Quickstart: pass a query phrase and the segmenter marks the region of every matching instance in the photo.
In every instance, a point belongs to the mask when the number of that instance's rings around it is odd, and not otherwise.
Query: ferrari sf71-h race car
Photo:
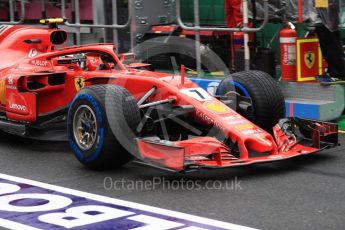
[[[265,73],[257,71],[240,72],[231,75],[222,81],[215,96],[211,95],[185,76],[183,67],[180,75],[150,71],[148,64],[129,62],[131,54],[116,55],[114,44],[100,44],[66,47],[67,33],[57,27],[58,20],[46,20],[49,28],[16,26],[0,26],[0,110],[1,114],[0,129],[6,132],[35,139],[58,139],[58,133],[64,132],[77,159],[86,166],[93,169],[105,169],[111,167],[119,167],[134,159],[140,162],[164,169],[181,172],[205,168],[221,168],[282,160],[302,155],[315,153],[326,148],[335,147],[338,142],[337,126],[329,123],[292,118],[285,119],[285,105],[283,96],[276,82]]]

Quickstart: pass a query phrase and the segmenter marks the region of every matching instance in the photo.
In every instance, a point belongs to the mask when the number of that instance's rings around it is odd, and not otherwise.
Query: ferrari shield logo
[[[314,66],[315,62],[315,53],[311,51],[310,52],[306,52],[304,55],[304,61],[306,66],[310,69]]]
[[[84,78],[80,77],[76,77],[78,78],[75,78],[75,87],[77,91],[80,91],[83,87],[84,89],[85,84],[84,82]]]

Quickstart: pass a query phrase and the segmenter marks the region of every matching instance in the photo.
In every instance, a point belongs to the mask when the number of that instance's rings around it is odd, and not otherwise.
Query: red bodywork
[[[116,55],[112,44],[101,44],[67,47],[63,44],[59,45],[52,44],[55,36],[64,37],[63,30],[10,26],[0,28],[0,112],[4,114],[5,119],[14,122],[32,124],[39,123],[39,119],[68,107],[80,88],[87,87],[94,84],[116,84],[125,88],[138,100],[144,96],[152,87],[156,87],[155,93],[148,98],[149,102],[171,99],[174,107],[187,106],[194,108],[190,115],[204,125],[214,127],[224,134],[226,138],[237,144],[240,155],[235,157],[230,147],[213,137],[202,136],[182,141],[156,141],[145,138],[137,139],[139,153],[137,157],[156,166],[179,171],[184,170],[188,167],[193,168],[202,167],[215,168],[249,164],[286,159],[300,155],[313,153],[321,149],[320,143],[328,136],[336,134],[336,126],[319,122],[319,127],[313,134],[314,140],[318,139],[319,144],[312,147],[300,145],[292,136],[287,136],[277,125],[274,129],[275,137],[246,119],[209,94],[187,78],[165,73],[153,72],[141,69],[131,68],[144,65],[124,65]],[[86,53],[86,66],[82,67],[68,58],[77,53]],[[103,62],[97,54],[105,54],[112,59],[113,64],[105,63],[102,71],[96,68]],[[53,35],[57,31],[63,33]],[[192,96],[196,89],[197,94]],[[198,93],[204,96],[199,98]]]

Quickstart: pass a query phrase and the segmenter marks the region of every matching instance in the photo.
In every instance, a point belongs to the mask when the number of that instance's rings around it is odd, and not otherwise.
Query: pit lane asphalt
[[[344,229],[345,215],[345,135],[340,136],[342,146],[313,155],[301,157],[282,162],[249,166],[229,169],[195,172],[187,174],[175,174],[131,163],[120,169],[106,172],[96,172],[88,170],[79,164],[70,151],[68,143],[62,142],[46,142],[24,139],[1,133],[0,138],[0,173],[16,176],[74,189],[140,203],[215,219],[246,226],[263,229]],[[109,182],[104,187],[104,180],[108,176],[113,181],[125,181],[124,186],[130,186],[132,182],[142,181],[165,180],[165,182],[148,190],[124,188],[120,190],[108,188]],[[180,184],[180,188],[168,189],[167,181],[171,182],[170,186],[174,186],[175,180],[182,180],[193,181],[196,189],[190,190]],[[198,184],[204,187],[209,180],[215,181],[215,189],[197,189]],[[235,177],[240,183],[236,190],[230,186]],[[219,189],[219,183],[225,188],[227,183],[227,189]],[[121,182],[117,184],[117,189],[122,187]]]

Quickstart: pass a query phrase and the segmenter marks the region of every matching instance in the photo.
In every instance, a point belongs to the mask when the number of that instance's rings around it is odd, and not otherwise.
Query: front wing
[[[147,138],[137,139],[139,151],[140,160],[146,164],[169,170],[182,172],[191,171],[203,168],[222,168],[247,165],[259,163],[284,160],[298,156],[312,154],[328,148],[334,147],[338,145],[338,129],[336,124],[324,122],[299,119],[295,118],[284,119],[277,125],[273,129],[274,136],[278,149],[277,151],[269,153],[258,153],[249,151],[249,155],[247,156],[235,150],[234,145],[229,146],[218,140],[212,137],[198,137],[182,141],[167,141],[156,138]]]

